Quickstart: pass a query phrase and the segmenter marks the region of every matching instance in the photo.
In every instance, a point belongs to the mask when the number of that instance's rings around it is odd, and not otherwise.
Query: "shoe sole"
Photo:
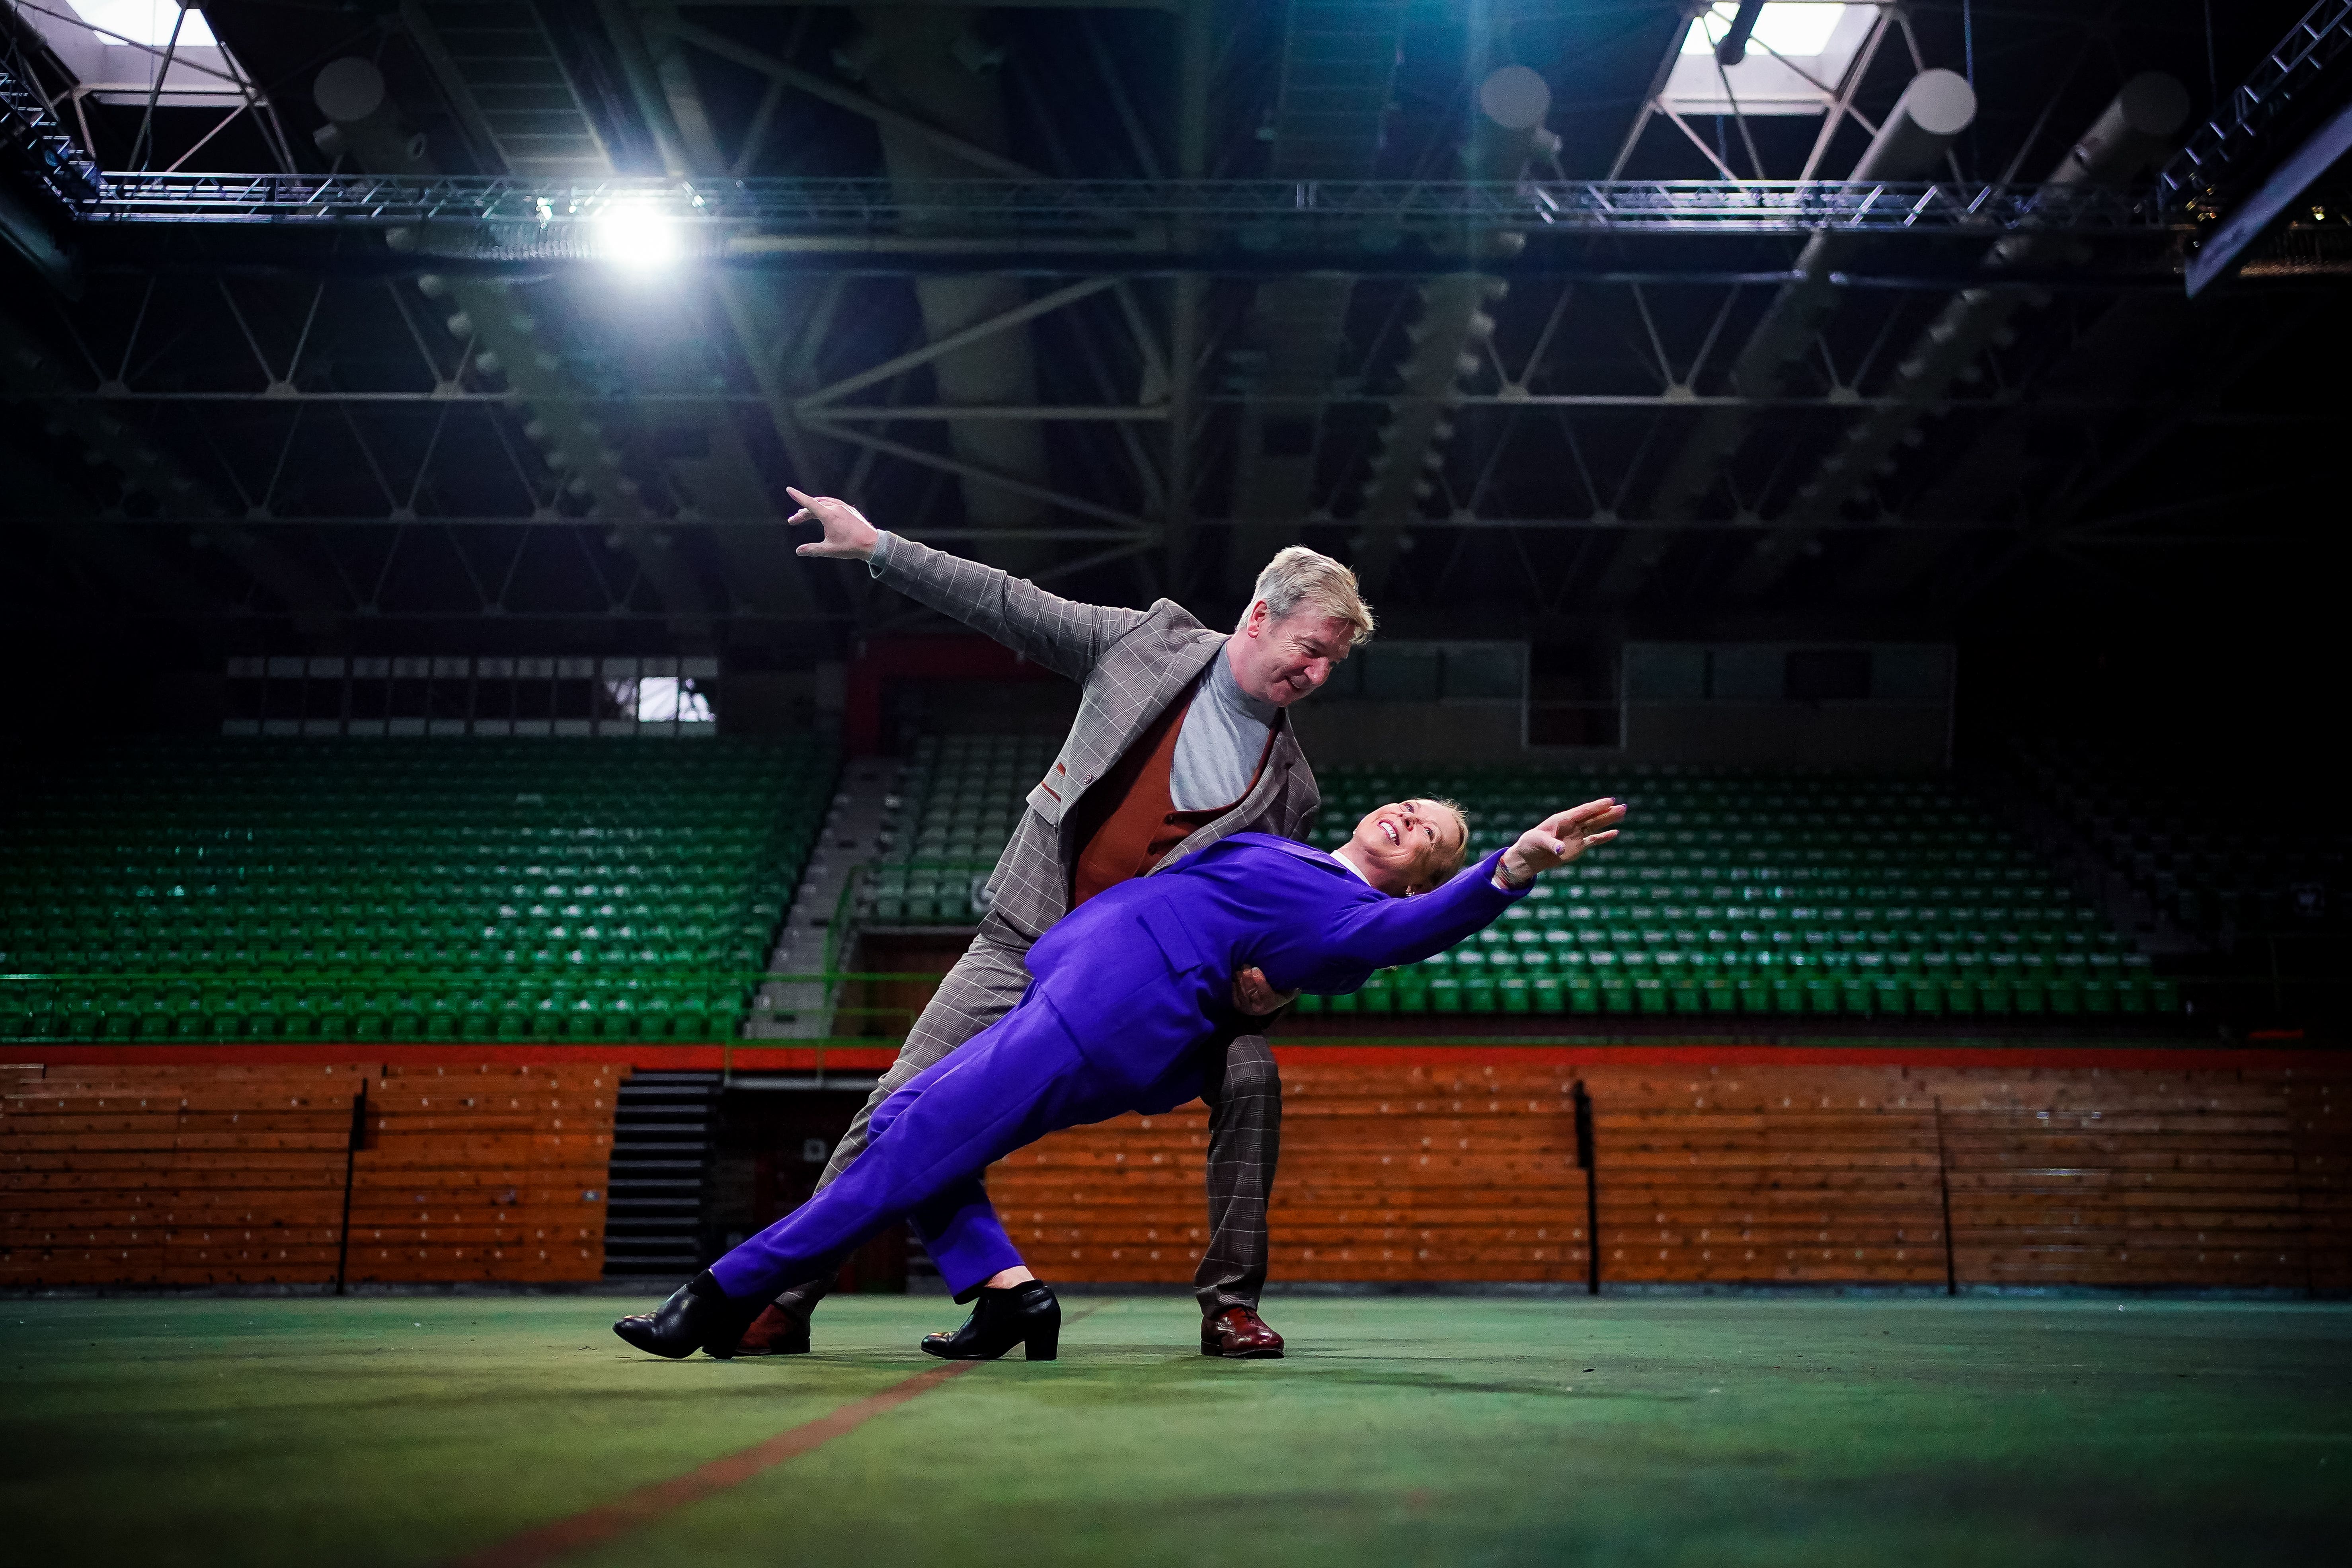
[[[664,1349],[648,1340],[625,1331],[617,1324],[614,1327],[615,1334],[634,1349],[645,1353],[667,1359],[685,1359],[694,1354],[694,1350],[674,1351]]]
[[[1284,1359],[1283,1348],[1260,1348],[1232,1352],[1227,1352],[1218,1348],[1204,1345],[1201,1352],[1203,1356],[1223,1359]]]

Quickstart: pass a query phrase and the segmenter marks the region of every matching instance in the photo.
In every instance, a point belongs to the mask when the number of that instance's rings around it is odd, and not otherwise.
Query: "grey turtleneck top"
[[[1241,689],[1222,649],[1198,679],[1177,740],[1170,779],[1171,803],[1179,811],[1196,811],[1234,805],[1246,794],[1279,710],[1274,704],[1248,696]]]

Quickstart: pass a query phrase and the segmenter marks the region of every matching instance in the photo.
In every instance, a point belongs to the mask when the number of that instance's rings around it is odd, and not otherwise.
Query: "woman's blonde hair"
[[[1453,812],[1463,826],[1464,836],[1459,847],[1443,870],[1442,881],[1450,880],[1460,873],[1468,861],[1472,836],[1471,815],[1460,802],[1449,797],[1433,795],[1421,797],[1433,805],[1441,805]]]

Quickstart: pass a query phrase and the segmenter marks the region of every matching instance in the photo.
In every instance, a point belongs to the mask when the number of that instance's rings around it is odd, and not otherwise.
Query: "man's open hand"
[[[789,524],[819,523],[824,533],[821,540],[797,545],[796,553],[803,556],[863,560],[871,558],[878,540],[878,532],[856,507],[830,497],[814,497],[787,486],[787,493],[800,507],[787,521]]]
[[[1587,849],[1617,837],[1616,824],[1624,819],[1625,806],[1606,797],[1557,814],[1523,834],[1503,856],[1499,868],[1505,880],[1515,886],[1524,886],[1541,871],[1573,861]]]
[[[1237,1011],[1247,1016],[1263,1017],[1274,1014],[1296,1000],[1300,992],[1294,990],[1286,992],[1276,990],[1270,985],[1261,969],[1254,967],[1236,973],[1233,984],[1233,999]]]

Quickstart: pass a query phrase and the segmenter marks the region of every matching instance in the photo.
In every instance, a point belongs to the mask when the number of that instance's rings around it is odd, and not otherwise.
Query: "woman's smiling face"
[[[1437,884],[1460,860],[1467,844],[1467,826],[1458,812],[1443,803],[1426,799],[1414,799],[1377,806],[1360,820],[1351,837],[1354,858],[1373,886],[1396,897],[1426,890]]]

